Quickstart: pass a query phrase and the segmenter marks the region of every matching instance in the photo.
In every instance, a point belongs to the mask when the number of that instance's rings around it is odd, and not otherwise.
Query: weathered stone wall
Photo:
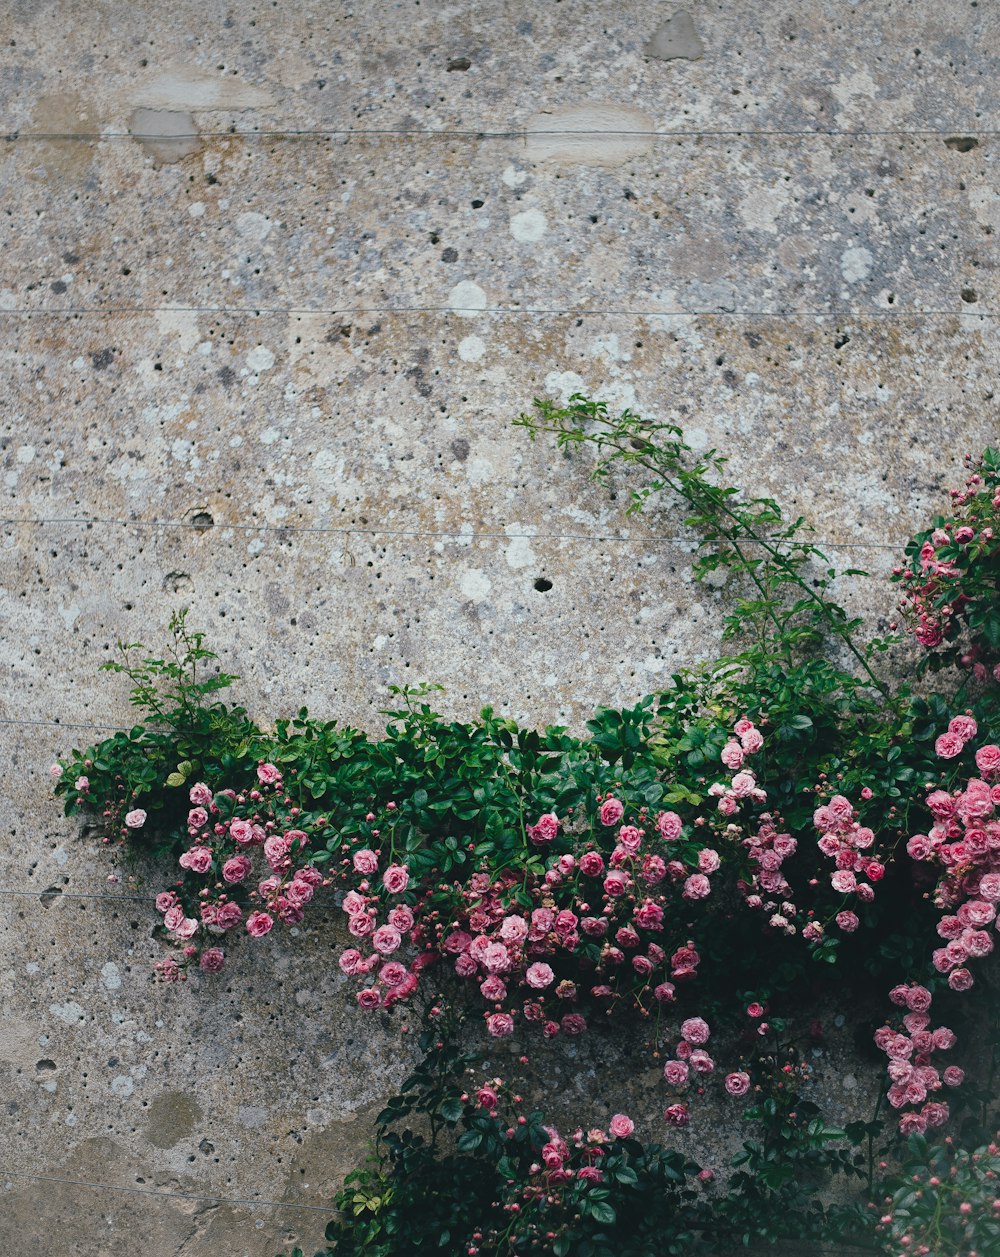
[[[445,710],[466,716],[486,702],[527,722],[581,723],[594,703],[627,703],[719,645],[720,595],[690,585],[687,537],[670,512],[633,520],[573,462],[509,426],[534,397],[582,391],[684,424],[693,443],[730,453],[733,478],[809,515],[837,557],[884,575],[898,544],[961,475],[961,454],[996,438],[999,12],[964,0],[690,3],[686,19],[664,3],[316,3],[5,0],[2,55],[0,358],[3,366],[0,728],[7,751],[5,836],[1,859],[3,1132],[0,1250],[55,1254],[268,1255],[295,1236],[317,1242],[331,1193],[368,1138],[370,1113],[405,1069],[396,1038],[374,1034],[331,965],[333,935],[320,922],[254,956],[236,952],[224,982],[153,988],[152,880],[107,882],[112,863],[63,819],[48,794],[51,757],[130,719],[124,687],[95,671],[119,638],[156,640],[173,607],[189,605],[259,720],[308,707],[376,730],[388,683],[443,681]],[[856,582],[843,596],[877,616],[892,608],[888,586]]]

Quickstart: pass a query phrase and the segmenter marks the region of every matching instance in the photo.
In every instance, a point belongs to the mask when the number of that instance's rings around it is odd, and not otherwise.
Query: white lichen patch
[[[463,280],[453,286],[448,295],[447,304],[448,308],[461,317],[472,318],[478,317],[481,312],[487,308],[487,296],[484,290],[474,282],[467,280]]]
[[[531,162],[561,165],[583,165],[610,168],[652,152],[656,128],[653,118],[638,109],[621,104],[596,102],[561,107],[532,115],[526,125],[526,156]]]
[[[841,258],[841,272],[846,282],[853,283],[861,281],[867,278],[871,272],[873,261],[873,257],[870,251],[862,245],[845,250]]]
[[[509,228],[511,236],[520,243],[535,243],[541,240],[547,229],[547,219],[540,209],[527,209],[511,217]]]
[[[481,569],[468,569],[460,576],[458,584],[461,594],[466,598],[477,603],[484,600],[488,595],[492,587],[492,582]]]

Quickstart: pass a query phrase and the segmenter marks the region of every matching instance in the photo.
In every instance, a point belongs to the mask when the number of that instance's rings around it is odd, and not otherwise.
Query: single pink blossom
[[[125,819],[125,825],[131,829],[136,829],[140,828],[145,824],[147,817],[147,813],[141,809],[134,809],[126,814]]]
[[[738,1071],[726,1075],[725,1082],[725,1088],[727,1093],[735,1097],[740,1097],[744,1095],[749,1091],[751,1080],[749,1074],[743,1071]]]
[[[275,784],[281,780],[281,772],[276,766],[270,763],[263,763],[258,765],[257,770],[257,776],[260,783],[265,784]]]
[[[259,911],[253,913],[247,918],[246,925],[247,933],[256,938],[264,936],[273,928],[274,922],[273,918],[268,913]]]
[[[601,804],[599,815],[600,820],[603,825],[610,827],[618,824],[624,813],[624,808],[622,803],[617,798],[609,797]]]
[[[614,1138],[624,1139],[631,1136],[635,1128],[634,1123],[627,1115],[621,1114],[616,1114],[612,1116],[609,1125],[609,1135]]]

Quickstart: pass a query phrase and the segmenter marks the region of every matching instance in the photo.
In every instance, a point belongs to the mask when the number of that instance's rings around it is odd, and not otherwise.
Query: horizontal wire
[[[467,138],[478,139],[525,139],[536,137],[569,137],[683,139],[719,138],[805,138],[818,137],[841,138],[888,138],[892,137],[935,138],[993,137],[1000,134],[998,130],[973,126],[965,129],[908,128],[857,130],[829,128],[718,128],[703,130],[583,129],[553,129],[517,128],[502,130],[467,128],[292,128],[201,130],[195,133],[145,135],[128,131],[82,132],[44,132],[13,130],[3,136],[7,143],[65,141],[77,140],[91,142],[135,139],[142,142],[189,141],[201,138],[283,138],[345,136],[402,136],[432,139]]]
[[[47,888],[39,890],[28,890],[16,888],[0,887],[0,895],[37,898],[51,898],[111,900],[115,902],[126,901],[137,901],[155,903],[156,896],[150,896],[131,894],[116,894],[104,892],[73,892],[65,891],[59,888]]]
[[[193,521],[171,521],[85,517],[9,517],[0,519],[0,526],[115,526],[161,529],[188,529],[203,533],[215,529],[255,533],[384,536],[418,538],[454,538],[460,540],[485,539],[511,540],[591,542],[612,542],[637,545],[659,543],[693,547],[699,544],[694,537],[670,536],[632,537],[613,534],[562,534],[558,533],[401,529],[377,527],[333,526],[265,525],[219,522],[207,527]],[[820,549],[900,549],[908,543],[908,539],[900,542],[804,542]]]
[[[297,1209],[331,1214],[335,1212],[335,1206],[331,1204],[324,1205],[286,1201],[277,1201],[218,1197],[125,1185],[108,1184],[70,1178],[34,1174],[0,1167],[0,1177],[20,1178],[35,1182],[71,1185],[107,1191],[139,1194],[167,1199],[178,1199],[215,1204],[223,1204],[269,1208]]]
[[[182,314],[248,317],[277,316],[397,315],[416,314],[487,315],[510,316],[514,315],[566,317],[612,317],[679,319],[836,319],[862,321],[872,319],[927,319],[961,317],[996,318],[996,311],[952,309],[898,310],[808,310],[786,311],[749,310],[699,310],[610,309],[510,306],[479,307],[463,306],[439,306],[277,307],[195,306],[162,305],[113,307],[91,306],[47,308],[14,307],[0,309],[0,317],[78,317],[119,315]]]

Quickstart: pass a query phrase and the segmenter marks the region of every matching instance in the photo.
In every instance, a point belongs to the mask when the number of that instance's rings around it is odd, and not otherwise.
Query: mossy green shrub
[[[700,545],[693,569],[699,579],[728,577],[727,655],[621,710],[598,708],[581,737],[561,728],[525,729],[485,708],[475,720],[447,720],[433,709],[434,686],[393,691],[382,738],[301,712],[265,730],[220,697],[233,679],[215,670],[215,657],[178,611],[162,659],[128,643],[110,668],[129,677],[140,723],[53,767],[68,814],[95,809],[105,823],[103,841],[177,861],[177,877],[156,899],[170,953],[157,965],[161,979],[211,981],[232,945],[299,922],[324,895],[342,907],[347,934],[338,967],[355,986],[360,1017],[388,1020],[401,1005],[422,1022],[423,1063],[378,1120],[373,1158],[348,1179],[327,1235],[331,1253],[710,1253],[757,1239],[837,1237],[879,1252],[916,1252],[936,1224],[942,1245],[996,1237],[996,1220],[945,1223],[954,1193],[939,1192],[935,1224],[907,1205],[880,1213],[894,1142],[906,1137],[987,1141],[996,1118],[989,1062],[980,1089],[964,1076],[974,1053],[998,1052],[992,961],[1000,890],[1000,689],[995,672],[998,455],[987,450],[946,516],[914,541],[900,570],[907,626],[932,666],[959,666],[953,689],[920,695],[907,680],[918,668],[903,638],[870,640],[833,597],[839,573],[813,542],[805,522],[725,484],[725,459],[691,452],[680,430],[576,397],[565,409],[543,402],[519,421],[531,434],[594,453],[593,475],[632,483],[631,511],[672,494]],[[663,1071],[663,1143],[641,1143],[626,1112],[563,1134],[505,1078],[481,1078],[464,1042],[476,1022],[484,1044],[515,1036],[526,1054],[534,1041],[586,1034],[595,1024],[624,1026]],[[884,1073],[884,1089],[872,1117],[835,1128],[804,1093],[803,1014],[819,997],[842,1008]],[[707,1095],[729,1104],[755,1125],[723,1190],[675,1144]],[[823,1205],[822,1186],[832,1173],[857,1181],[857,1205]]]

